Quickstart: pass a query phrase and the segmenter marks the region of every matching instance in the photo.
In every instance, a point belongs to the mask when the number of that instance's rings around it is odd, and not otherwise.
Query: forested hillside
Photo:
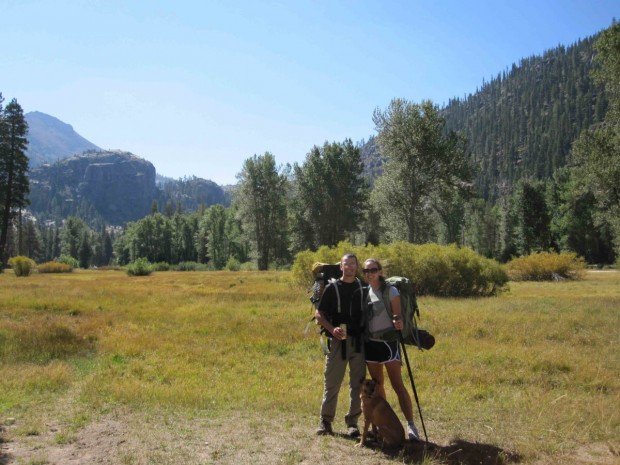
[[[483,82],[481,88],[466,97],[453,99],[440,111],[446,122],[445,130],[459,132],[466,138],[475,170],[475,182],[481,196],[493,201],[513,190],[516,181],[522,178],[548,179],[556,169],[565,165],[572,143],[582,131],[603,120],[609,103],[603,85],[595,83],[591,74],[594,54],[593,44],[598,36],[592,36],[567,47],[559,46],[544,53],[523,59],[488,82]],[[375,138],[371,137],[361,148],[366,173],[371,179],[381,173],[381,159]]]
[[[461,131],[468,141],[468,145],[477,169],[476,183],[484,197],[494,199],[524,176],[539,179],[549,178],[556,169],[565,165],[571,144],[583,130],[603,120],[608,104],[603,85],[595,83],[591,75],[595,36],[580,41],[568,47],[560,46],[546,52],[541,56],[533,56],[522,60],[490,81],[483,84],[480,90],[464,99],[453,99],[443,110],[447,130]]]

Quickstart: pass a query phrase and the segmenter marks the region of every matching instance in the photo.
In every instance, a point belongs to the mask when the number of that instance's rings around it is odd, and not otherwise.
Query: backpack
[[[326,288],[330,284],[334,286],[335,291],[338,304],[338,308],[337,312],[341,313],[340,296],[337,285],[337,281],[342,275],[342,271],[339,264],[328,264],[317,262],[312,266],[312,272],[314,276],[314,283],[310,289],[311,295],[310,299],[313,310],[318,310],[322,297]],[[321,335],[320,341],[324,354],[328,354],[330,350],[329,347],[329,340],[331,336],[327,332],[323,327],[318,331]],[[313,314],[303,333],[308,334],[310,324],[314,321],[318,324]],[[362,285],[360,280],[356,278],[358,284],[362,291]],[[343,350],[343,358],[346,353]]]
[[[340,268],[340,264],[328,264],[317,262],[312,266],[312,271],[314,278],[314,282],[311,288],[311,295],[310,300],[314,309],[318,309],[318,306],[324,292],[326,286],[331,282],[335,282],[342,275],[342,271]]]
[[[394,276],[385,279],[386,283],[396,288],[399,292],[401,300],[401,311],[404,325],[402,331],[403,343],[416,346],[421,350],[429,350],[435,345],[435,338],[427,331],[418,327],[417,321],[420,317],[419,306],[418,308],[414,287],[411,281],[405,277]],[[384,294],[384,300],[389,301],[389,289],[387,285]]]

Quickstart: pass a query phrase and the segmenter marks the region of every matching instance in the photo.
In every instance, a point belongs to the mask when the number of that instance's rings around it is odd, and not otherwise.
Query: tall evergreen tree
[[[100,259],[99,266],[105,266],[109,265],[113,257],[113,243],[112,239],[105,226],[103,226],[101,234],[101,255]]]
[[[84,221],[79,218],[71,216],[65,222],[62,229],[61,238],[61,253],[64,255],[68,255],[79,261],[80,251],[80,247],[84,234],[88,231],[88,227]]]
[[[27,196],[29,192],[29,185],[27,176],[28,166],[28,158],[25,152],[28,144],[26,136],[28,129],[21,107],[14,98],[2,111],[2,95],[0,94],[0,199],[2,203],[0,207],[0,269],[5,267],[8,259],[6,248],[9,225],[15,209],[20,209],[28,204]]]
[[[526,180],[522,180],[517,191],[517,195],[516,206],[519,230],[518,238],[519,252],[522,254],[529,254],[533,252],[546,251],[551,247],[551,234],[550,223],[551,221],[545,197],[545,188],[543,182],[534,182]]]
[[[79,257],[78,259],[81,268],[86,269],[90,266],[91,261],[93,252],[89,235],[88,231],[84,231],[81,240],[78,253]]]

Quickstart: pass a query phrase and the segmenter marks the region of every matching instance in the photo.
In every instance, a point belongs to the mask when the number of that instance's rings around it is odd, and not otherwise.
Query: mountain
[[[63,158],[90,150],[101,150],[97,146],[84,138],[74,131],[72,126],[63,122],[56,118],[42,112],[34,111],[25,114],[25,118],[28,124],[28,139],[29,143],[28,147],[27,154],[30,159],[30,169],[34,168],[46,163],[52,163]]]
[[[518,180],[524,177],[539,179],[548,179],[556,169],[566,165],[572,143],[583,130],[602,122],[608,105],[608,99],[602,85],[596,83],[591,75],[594,52],[593,45],[598,36],[593,36],[567,47],[559,46],[540,55],[527,58],[482,86],[480,90],[464,99],[454,99],[445,107],[446,129],[462,132],[468,140],[474,163],[478,170],[477,184],[483,196],[492,199],[498,198]]]
[[[208,206],[218,204],[228,206],[230,203],[230,196],[217,184],[212,181],[192,176],[175,180],[170,178],[158,177],[158,183],[169,201],[173,202],[174,205],[180,205],[184,211],[193,211],[198,209],[201,205]]]
[[[602,121],[608,104],[608,99],[602,86],[594,82],[591,73],[594,53],[593,45],[598,36],[594,35],[567,47],[559,46],[542,54],[523,59],[488,82],[483,82],[480,89],[464,98],[453,98],[441,111],[446,123],[446,129],[462,133],[467,139],[472,161],[476,171],[476,184],[480,193],[484,198],[493,200],[510,191],[515,182],[524,177],[539,179],[548,179],[556,169],[566,164],[571,145],[581,131]],[[373,176],[381,172],[381,156],[373,137],[361,147],[368,175]]]
[[[160,211],[164,211],[166,205],[186,211],[196,210],[200,205],[208,206],[219,203],[225,205],[229,205],[229,198],[222,188],[212,181],[194,177],[177,180],[160,177],[156,180],[156,169],[151,163],[128,152],[116,151],[90,151],[58,161],[55,163],[42,165],[30,171],[30,209],[35,216],[42,220],[60,220],[72,215],[78,216],[92,224],[96,222],[117,225],[142,218],[150,212],[154,201],[158,204]],[[158,187],[158,182],[163,183],[162,188]]]
[[[158,198],[159,192],[155,184],[155,168],[151,163],[126,152],[99,152],[91,151],[59,161],[51,165],[43,165],[30,171],[30,208],[34,215],[42,219],[60,219],[72,215],[76,215],[91,221],[97,219],[110,224],[119,224],[140,218],[149,213],[152,202]]]

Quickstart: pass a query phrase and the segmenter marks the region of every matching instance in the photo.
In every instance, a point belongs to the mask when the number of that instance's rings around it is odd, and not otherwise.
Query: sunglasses
[[[363,273],[371,273],[373,274],[378,272],[379,270],[379,269],[375,267],[375,268],[362,269]]]

